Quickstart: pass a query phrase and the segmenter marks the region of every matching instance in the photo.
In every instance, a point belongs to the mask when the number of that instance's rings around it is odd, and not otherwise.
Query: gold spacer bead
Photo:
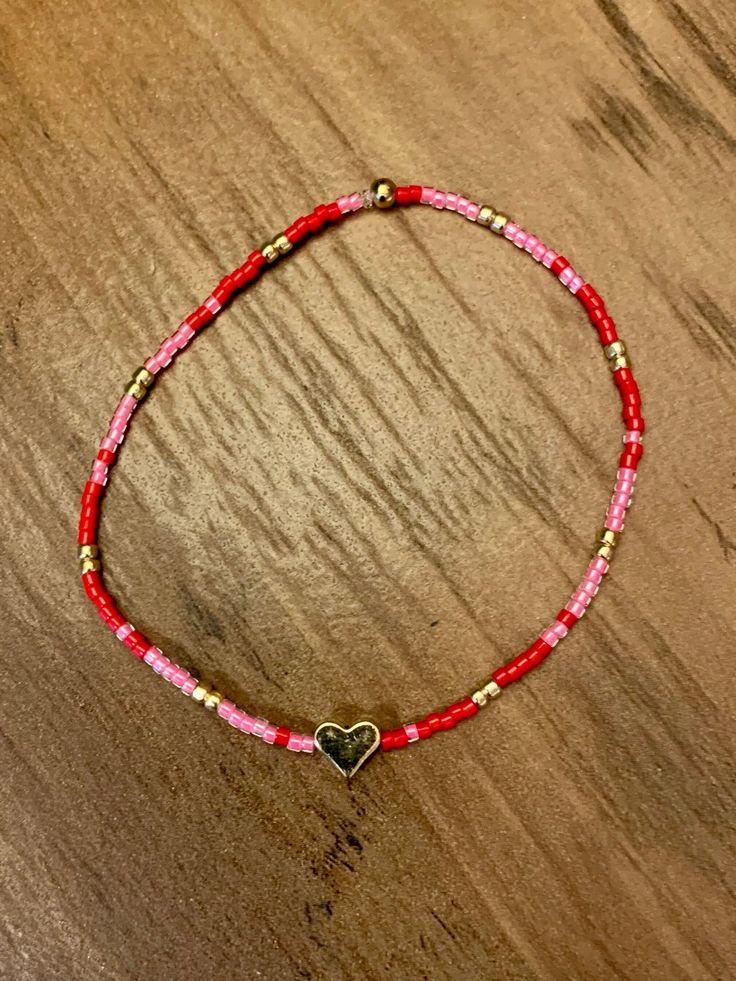
[[[100,570],[101,566],[100,560],[96,558],[84,558],[80,560],[80,574],[83,575],[87,573]]]
[[[267,242],[260,249],[261,253],[266,259],[269,264],[273,263],[279,258],[280,254],[277,247],[275,246],[273,242]]]
[[[198,684],[193,691],[191,695],[192,700],[198,703],[203,703],[205,699],[210,693],[210,689],[206,686],[202,684]]]
[[[491,680],[476,691],[472,693],[470,697],[480,708],[487,704],[488,700],[496,698],[500,695],[502,690],[495,681]]]
[[[607,359],[613,359],[619,356],[624,356],[626,352],[626,348],[624,342],[621,340],[617,340],[604,347],[604,353]]]
[[[280,234],[274,239],[272,244],[278,251],[280,255],[286,254],[292,249],[293,245],[289,240],[285,234]]]
[[[614,547],[607,545],[599,545],[594,549],[593,554],[594,557],[600,557],[609,562],[612,560],[614,552]]]
[[[489,698],[493,699],[498,697],[501,695],[502,691],[501,687],[493,680],[491,680],[484,686],[483,690]]]
[[[143,366],[139,367],[132,375],[132,381],[141,385],[148,389],[153,383],[155,379],[155,375]]]
[[[628,360],[624,355],[619,355],[609,359],[609,366],[611,371],[614,372],[620,369],[631,367]]]
[[[396,184],[391,180],[387,178],[378,178],[372,182],[370,189],[372,199],[375,206],[380,209],[386,209],[392,207],[395,202]]]
[[[136,381],[131,381],[125,389],[125,394],[134,397],[137,401],[141,401],[146,396],[148,389],[142,384]]]
[[[490,227],[495,213],[493,207],[486,205],[482,205],[476,219],[476,223],[484,227]]]
[[[211,711],[213,711],[217,709],[223,697],[218,691],[210,691],[205,697],[203,703],[205,708]]]
[[[79,560],[87,558],[97,558],[99,554],[99,550],[97,545],[93,543],[90,544],[80,545],[78,549],[78,556]]]
[[[504,228],[509,220],[507,216],[500,213],[496,213],[493,218],[490,227],[491,231],[499,235],[503,234]]]
[[[597,543],[614,547],[618,544],[619,533],[607,528],[603,528],[598,536]]]

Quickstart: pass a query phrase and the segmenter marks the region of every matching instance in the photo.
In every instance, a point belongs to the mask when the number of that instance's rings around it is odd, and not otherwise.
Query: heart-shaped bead
[[[314,734],[315,745],[346,778],[350,778],[380,745],[380,731],[376,725],[368,721],[360,721],[347,730],[335,722],[324,722],[316,730]]]

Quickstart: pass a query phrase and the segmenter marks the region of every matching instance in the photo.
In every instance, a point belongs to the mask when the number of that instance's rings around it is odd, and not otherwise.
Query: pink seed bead
[[[523,249],[528,236],[528,234],[524,229],[519,229],[516,234],[513,240],[513,244],[518,248]]]
[[[598,590],[598,585],[594,582],[590,580],[585,579],[581,585],[580,591],[588,594],[591,598],[595,596]]]
[[[553,624],[549,628],[555,633],[560,640],[567,636],[569,629],[565,624],[559,621],[555,620]]]
[[[351,211],[355,212],[360,209],[363,205],[363,200],[362,195],[358,192],[353,192],[350,196],[350,205]]]
[[[219,704],[217,708],[217,715],[226,720],[227,720],[236,707],[232,701],[225,699],[223,699]]]
[[[122,625],[116,630],[115,634],[118,639],[122,641],[133,632],[134,628],[132,624],[126,622]]]
[[[301,751],[311,753],[314,751],[314,739],[312,735],[302,734],[302,744]]]
[[[114,453],[117,449],[117,444],[112,440],[106,437],[101,440],[100,448]]]
[[[440,190],[436,191],[431,203],[433,207],[439,210],[443,209],[445,205],[446,199],[446,193]]]
[[[144,662],[150,665],[155,662],[158,657],[163,653],[155,646],[151,646],[146,652],[143,658]]]
[[[558,254],[553,250],[549,249],[542,258],[542,263],[545,267],[550,268],[553,263],[558,256]]]
[[[403,726],[404,730],[408,736],[409,742],[413,742],[419,740],[419,734],[415,723],[411,723]]]
[[[458,199],[458,194],[451,192],[447,192],[445,196],[445,208],[452,211],[456,211],[456,207]]]
[[[473,202],[470,202],[467,207],[465,214],[466,218],[472,221],[475,221],[480,211],[480,205]]]
[[[641,443],[642,439],[642,435],[640,431],[633,430],[629,430],[624,433],[623,439],[623,443]]]
[[[247,713],[243,712],[239,727],[241,731],[248,734],[252,734],[256,719]]]
[[[157,373],[160,369],[160,367],[156,361],[154,356],[144,362],[144,367],[153,374]]]
[[[524,244],[524,250],[531,254],[539,243],[539,239],[533,235],[529,235],[526,240]]]
[[[547,248],[545,244],[540,241],[535,247],[532,253],[532,257],[533,257],[535,261],[540,262],[547,251]]]
[[[508,240],[513,240],[516,234],[519,230],[519,226],[513,222],[508,221],[504,227],[503,234]]]
[[[586,606],[583,604],[575,600],[570,600],[566,607],[566,609],[574,615],[577,619],[581,619],[585,612]]]
[[[276,736],[277,732],[277,728],[274,724],[269,723],[264,731],[262,738],[264,742],[271,744],[275,741]]]
[[[624,526],[624,522],[621,518],[612,516],[608,517],[605,523],[605,527],[610,530],[619,532],[623,530]]]
[[[621,507],[625,508],[629,506],[630,500],[630,495],[626,493],[615,493],[612,498],[612,504]]]
[[[456,211],[461,215],[466,216],[468,206],[471,202],[466,197],[460,196],[457,201],[456,207]]]
[[[636,481],[636,471],[631,468],[618,468],[617,475],[618,479],[625,479],[634,482]]]
[[[171,683],[176,687],[180,689],[189,676],[189,672],[182,668],[179,668],[171,679]]]
[[[541,639],[554,648],[559,641],[559,638],[553,629],[547,628],[540,635]]]
[[[585,579],[597,585],[601,582],[602,578],[602,574],[597,570],[591,566],[587,570],[585,575]]]
[[[182,685],[181,688],[182,693],[190,697],[195,689],[199,685],[198,679],[190,676]]]
[[[175,664],[170,662],[164,669],[161,676],[168,682],[171,683],[174,677],[180,670],[179,666]]]
[[[268,720],[261,718],[257,718],[252,729],[252,734],[260,738],[262,737],[268,725]]]
[[[595,558],[591,564],[599,572],[603,575],[607,573],[609,566],[609,562],[601,556]]]
[[[292,751],[296,751],[297,752],[301,750],[302,738],[300,734],[292,732],[289,737],[286,748]]]
[[[585,281],[584,278],[578,275],[576,275],[569,284],[568,287],[569,290],[574,296],[584,284]]]
[[[213,314],[217,314],[221,308],[221,305],[217,299],[212,295],[209,295],[204,301],[203,305]]]
[[[558,278],[562,285],[567,287],[575,275],[575,271],[571,266],[567,266],[559,275]]]
[[[609,517],[624,518],[625,509],[619,505],[610,504],[607,513]]]
[[[352,209],[351,208],[350,199],[348,195],[344,195],[336,199],[336,203],[341,213],[344,213]]]
[[[238,708],[234,707],[229,714],[227,720],[230,725],[234,728],[238,728],[243,714]]]
[[[422,188],[421,203],[426,204],[430,204],[432,201],[436,192],[436,188],[424,186]]]

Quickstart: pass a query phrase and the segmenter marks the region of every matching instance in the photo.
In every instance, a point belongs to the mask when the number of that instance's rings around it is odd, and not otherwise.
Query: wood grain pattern
[[[0,240],[2,295],[0,418],[2,538],[0,749],[0,977],[11,979],[500,979],[723,981],[736,975],[733,748],[736,533],[734,443],[734,178],[736,67],[731,6],[722,0],[532,4],[204,2],[3,2],[0,23]],[[348,789],[326,760],[298,758],[237,735],[155,681],[106,633],[79,588],[73,545],[79,495],[97,439],[126,377],[228,269],[307,206],[361,186],[382,172],[490,199],[558,247],[601,289],[633,353],[650,423],[639,489],[616,568],[590,616],[544,668],[468,727],[370,763]],[[169,653],[257,710],[298,727],[366,713],[391,726],[462,694],[543,627],[574,585],[607,502],[620,433],[615,395],[584,316],[551,280],[496,241],[446,214],[365,214],[312,242],[232,306],[161,383],[136,421],[106,502],[102,532],[109,582],[128,615]]]

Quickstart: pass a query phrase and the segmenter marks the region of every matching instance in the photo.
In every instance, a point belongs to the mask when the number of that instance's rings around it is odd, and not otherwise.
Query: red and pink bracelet
[[[216,713],[235,728],[292,751],[311,753],[317,748],[348,778],[378,748],[388,752],[427,738],[473,716],[507,686],[541,664],[556,645],[582,617],[607,572],[632,497],[637,467],[643,452],[642,439],[644,428],[640,395],[621,340],[600,296],[573,268],[567,259],[488,205],[477,204],[460,195],[416,185],[398,187],[386,178],[374,181],[369,191],[348,194],[301,217],[221,280],[199,308],[190,314],[133,376],[116,409],[96,457],[82,499],[78,541],[83,586],[106,624],[134,655],[181,692]],[[570,600],[526,650],[492,673],[490,679],[461,700],[397,729],[381,731],[372,721],[360,721],[347,730],[333,721],[322,723],[313,734],[296,732],[245,712],[168,658],[124,617],[103,584],[97,539],[101,497],[131,417],[157,377],[238,291],[255,281],[267,267],[291,251],[302,240],[364,208],[386,208],[422,204],[457,213],[512,243],[546,268],[581,302],[597,332],[623,404],[622,413],[625,428],[612,499],[590,563]]]

